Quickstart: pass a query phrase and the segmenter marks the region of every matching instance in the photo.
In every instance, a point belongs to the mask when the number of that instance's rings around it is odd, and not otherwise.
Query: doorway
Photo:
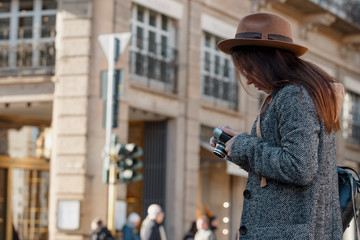
[[[31,158],[15,159],[4,156],[0,156],[0,233],[1,239],[38,240],[48,239],[48,215],[49,165],[46,161],[39,159]]]
[[[50,177],[49,168],[50,159],[45,157],[44,151],[40,151],[44,148],[44,139],[43,130],[33,126],[26,126],[18,129],[7,129],[1,130],[1,136],[0,141],[1,145],[6,147],[1,149],[0,156],[0,239],[9,240],[19,239],[20,240],[43,240],[48,239],[48,211],[49,181]]]

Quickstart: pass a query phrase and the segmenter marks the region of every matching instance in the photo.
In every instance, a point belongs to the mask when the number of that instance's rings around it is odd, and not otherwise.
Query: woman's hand
[[[216,144],[216,141],[214,137],[211,137],[209,142],[212,147],[215,148]]]
[[[236,136],[240,134],[239,133],[233,130],[230,127],[226,126],[225,127],[221,127],[222,130],[227,134],[231,136],[233,136],[230,140],[226,142],[225,146],[225,150],[227,153],[227,157],[231,157],[231,148]]]
[[[226,147],[225,149],[227,153],[227,156],[230,157],[231,155],[231,147],[233,143],[235,138],[239,133],[233,130],[228,126],[224,126],[220,127],[224,132],[231,136],[234,136],[226,143]],[[214,147],[216,146],[216,142],[214,137],[213,136],[210,140],[210,144],[213,148]]]

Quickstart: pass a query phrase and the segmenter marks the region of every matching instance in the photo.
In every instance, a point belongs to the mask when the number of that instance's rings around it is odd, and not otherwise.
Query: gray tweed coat
[[[256,120],[253,126],[251,134],[242,133],[236,137],[231,149],[232,162],[249,172],[246,189],[244,193],[244,200],[241,224],[239,231],[240,239],[283,240],[295,239],[308,240],[325,240],[342,239],[342,225],[339,206],[337,169],[334,134],[327,134],[323,122],[318,119],[313,102],[305,89],[295,85],[289,85],[279,90],[271,91],[272,99],[261,118],[261,129],[262,139],[256,136]],[[266,177],[268,185],[264,188],[260,187],[261,176]]]

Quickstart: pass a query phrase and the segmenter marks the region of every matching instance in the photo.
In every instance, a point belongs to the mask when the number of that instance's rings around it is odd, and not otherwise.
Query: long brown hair
[[[275,48],[252,46],[240,46],[234,48],[232,54],[233,62],[240,73],[246,78],[251,77],[252,81],[267,90],[275,90],[280,89],[289,84],[295,84],[304,87],[308,92],[316,108],[319,119],[323,119],[326,130],[329,134],[332,130],[337,131],[340,129],[340,122],[337,118],[337,102],[335,90],[333,84],[336,81],[324,71],[317,66],[309,62],[296,57],[293,53]]]

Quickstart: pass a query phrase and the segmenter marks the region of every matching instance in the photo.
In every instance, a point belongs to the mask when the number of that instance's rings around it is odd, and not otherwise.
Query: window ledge
[[[227,115],[236,117],[243,118],[243,115],[238,111],[227,108],[224,106],[209,102],[205,100],[201,99],[200,101],[201,105],[202,108],[210,110],[215,112],[222,113]]]
[[[130,87],[136,88],[142,90],[155,93],[161,95],[171,98],[176,99],[178,99],[178,95],[172,92],[172,90],[167,90],[161,87],[158,87],[150,85],[146,83],[141,82],[133,79],[130,79],[129,83]]]
[[[345,139],[345,144],[347,149],[349,149],[360,152],[360,144],[358,144],[351,142],[350,141]]]
[[[6,76],[8,77],[0,77],[0,85],[4,85],[23,84],[27,84],[42,83],[46,83],[53,82],[53,80],[54,76],[20,76],[15,77],[11,76]]]

